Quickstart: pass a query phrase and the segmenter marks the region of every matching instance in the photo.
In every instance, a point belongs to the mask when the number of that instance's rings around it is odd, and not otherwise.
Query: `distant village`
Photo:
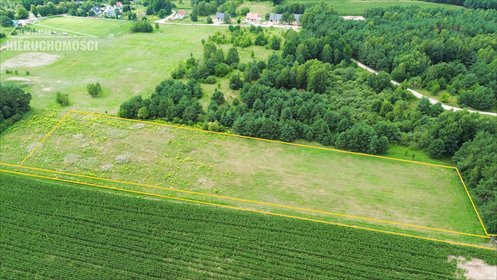
[[[99,17],[116,18],[120,18],[122,14],[123,10],[123,4],[122,2],[118,2],[114,5],[96,6],[95,6],[90,9],[89,14],[91,16]]]

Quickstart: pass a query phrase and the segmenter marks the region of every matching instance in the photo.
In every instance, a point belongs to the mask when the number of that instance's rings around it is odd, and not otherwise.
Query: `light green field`
[[[231,137],[175,128],[72,114],[23,165],[126,181],[149,184],[183,190],[227,196],[264,202],[378,219],[476,234],[482,234],[482,230],[454,170],[422,165],[334,152]],[[1,139],[2,162],[16,164],[37,145],[32,139],[22,139],[22,129],[12,131]],[[385,224],[347,218],[350,224],[367,223],[384,228]],[[244,206],[248,203],[221,199],[221,203]],[[326,214],[327,219],[343,222],[344,218]],[[262,209],[279,212],[280,208],[265,205]],[[411,231],[420,231],[424,234],[439,234],[407,227]],[[150,190],[145,188],[140,191],[164,192],[156,189]],[[321,213],[306,213],[312,217]]]
[[[47,30],[60,31],[75,35],[88,35],[100,37],[105,36],[116,35],[128,32],[132,23],[128,21],[122,20],[91,18],[87,18],[66,16],[64,17],[52,17],[48,19],[32,25],[34,27],[38,29]]]
[[[392,6],[400,6],[417,5],[423,7],[443,7],[451,9],[461,8],[461,7],[452,5],[444,4],[432,3],[420,1],[406,0],[323,0],[304,0],[306,1],[298,0],[285,0],[284,3],[285,4],[296,2],[314,2],[318,3],[323,2],[330,4],[340,15],[363,15],[364,11],[368,9],[375,8],[384,8]]]
[[[0,81],[21,80],[32,86],[28,89],[34,95],[31,104],[34,109],[42,109],[61,108],[55,101],[55,93],[59,91],[69,94],[71,104],[69,108],[88,109],[95,111],[115,113],[123,102],[136,94],[148,95],[152,93],[156,85],[161,81],[170,77],[171,71],[191,54],[200,57],[202,50],[200,41],[220,30],[220,28],[189,26],[161,26],[159,30],[149,34],[138,33],[134,34],[128,33],[129,22],[70,17],[64,18],[59,17],[41,21],[44,26],[54,26],[59,29],[86,33],[99,36],[95,39],[89,37],[84,39],[98,41],[98,51],[80,51],[52,52],[60,57],[55,63],[41,67],[17,68],[21,74],[28,70],[32,74],[28,76],[2,73]],[[103,95],[97,98],[91,98],[86,91],[86,84],[98,82],[103,86]],[[3,51],[0,60],[0,64],[24,52],[15,51]],[[118,36],[108,36],[120,32]],[[40,40],[33,37],[31,40]]]
[[[261,18],[263,18],[266,13],[270,13],[273,8],[272,2],[268,1],[263,1],[259,2],[251,1],[245,1],[245,2],[237,8],[240,10],[245,7],[249,8],[251,12],[256,13],[258,13]]]

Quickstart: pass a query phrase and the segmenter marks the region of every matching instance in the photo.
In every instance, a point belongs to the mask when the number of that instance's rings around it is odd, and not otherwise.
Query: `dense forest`
[[[497,25],[494,21],[485,19],[491,12],[470,10],[460,13],[438,9],[424,10],[417,8],[374,10],[368,12],[387,35],[380,38],[372,28],[368,39],[363,38],[370,24],[346,21],[337,16],[333,11],[320,6],[305,9],[302,32],[287,31],[281,53],[274,54],[266,60],[241,63],[233,59],[236,48],[225,56],[219,44],[233,44],[237,36],[229,36],[222,40],[216,35],[204,44],[204,53],[201,59],[191,57],[176,70],[174,78],[188,79],[188,83],[168,80],[160,84],[150,99],[134,98],[121,106],[120,116],[131,118],[154,119],[159,118],[185,124],[202,124],[205,129],[220,131],[227,130],[244,135],[289,141],[300,139],[349,150],[377,154],[385,152],[391,143],[423,150],[435,158],[453,158],[476,195],[484,217],[491,231],[497,231],[497,183],[496,172],[497,164],[495,147],[487,143],[497,143],[497,119],[463,111],[444,111],[440,105],[431,105],[427,99],[417,100],[402,87],[392,87],[389,81],[401,64],[408,70],[405,79],[417,79],[421,82],[442,81],[434,72],[440,67],[448,85],[473,79],[471,86],[463,87],[462,93],[489,89],[494,95],[496,84],[492,76],[497,68],[496,39],[489,36],[487,31],[495,32]],[[395,18],[404,19],[421,14],[432,15],[425,20],[430,22],[440,14],[450,14],[455,17],[441,24],[438,34],[446,33],[447,40],[453,38],[444,31],[444,24],[461,31],[458,46],[450,59],[443,58],[435,63],[424,39],[411,39],[406,35],[393,36],[393,30],[399,30]],[[198,103],[202,94],[199,84],[225,65],[230,68],[230,88],[239,91],[239,97],[231,102],[226,101],[222,92],[217,88],[206,111]],[[353,56],[364,56],[375,67],[386,70],[378,75],[364,73],[350,61]],[[361,38],[369,42],[373,56],[369,57],[363,49]],[[424,28],[422,23],[413,23],[411,37]],[[475,20],[477,14],[480,25],[476,28],[463,18]],[[425,57],[426,65],[422,65],[418,55]],[[452,66],[460,72],[446,71]],[[434,41],[443,39],[434,35]],[[483,75],[488,79],[480,80]],[[392,46],[401,46],[398,50]]]
[[[426,89],[443,100],[450,95],[456,96],[460,104],[482,110],[494,109],[497,102],[497,10],[466,10],[424,9],[417,7],[393,7],[386,9],[374,9],[366,11],[367,21],[344,21],[335,17],[321,18],[319,9],[309,9],[302,21],[305,28],[314,30],[316,34],[326,33],[325,26],[335,31],[351,46],[354,57],[371,67],[391,73],[393,79],[407,84],[412,87]]]
[[[457,5],[464,6],[468,8],[479,9],[497,9],[497,0],[425,0],[423,1],[430,2],[441,3]]]
[[[22,115],[30,109],[29,102],[30,104],[31,96],[29,93],[25,93],[21,88],[15,87],[0,85],[0,132],[1,132],[14,123],[22,118]]]

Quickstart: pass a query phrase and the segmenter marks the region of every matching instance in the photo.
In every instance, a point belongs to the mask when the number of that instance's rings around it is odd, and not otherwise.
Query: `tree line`
[[[377,75],[365,73],[356,67],[350,60],[352,56],[360,54],[361,44],[350,39],[365,36],[361,30],[368,24],[341,20],[332,9],[308,7],[303,17],[303,30],[299,32],[287,31],[281,52],[261,61],[253,60],[247,63],[227,61],[227,56],[211,41],[204,43],[204,55],[202,59],[189,58],[186,62],[182,78],[188,78],[187,84],[171,80],[162,82],[184,90],[168,90],[178,95],[173,99],[165,91],[159,99],[156,92],[149,100],[136,97],[121,106],[120,114],[124,117],[153,119],[157,118],[189,124],[198,123],[206,129],[219,131],[228,130],[239,134],[286,141],[301,139],[349,150],[377,154],[385,152],[392,143],[426,151],[432,158],[453,158],[476,195],[478,203],[490,231],[497,231],[495,212],[497,189],[495,178],[497,162],[494,157],[495,153],[489,152],[495,145],[488,145],[488,150],[481,146],[491,142],[497,143],[497,119],[463,111],[444,111],[440,104],[433,105],[426,99],[417,100],[402,86],[393,88],[389,82],[393,75],[392,70],[399,65],[388,59],[383,51],[376,50],[387,46],[388,39],[375,38],[375,31],[370,34],[378,44],[371,45],[371,51],[380,55],[371,58],[371,62],[379,62],[386,70]],[[206,111],[197,103],[202,94],[198,85],[204,78],[216,72],[216,67],[224,63],[237,65],[229,74],[231,89],[239,91],[239,97],[228,103],[220,89],[216,90]],[[417,74],[419,79],[439,68],[463,79],[472,79],[473,68],[458,60],[441,62],[434,65],[430,57],[425,69]],[[378,24],[388,32],[397,28],[386,23],[394,24],[390,18],[405,18],[422,12],[426,15],[435,11],[416,8],[401,9],[394,8],[377,17]],[[459,30],[465,30],[467,38],[487,46],[489,37],[482,29],[470,36],[474,27],[456,17],[450,20],[459,23]],[[409,70],[419,67],[423,60],[406,59],[403,53],[392,52],[400,57]],[[396,44],[406,50],[419,48],[417,44],[402,45],[402,34]],[[484,52],[480,51],[469,65],[475,64]],[[150,107],[152,98],[163,106]],[[434,15],[454,12],[437,9]],[[412,28],[418,27],[418,23],[413,23]],[[465,66],[464,72],[458,63]],[[378,13],[374,10],[366,13]],[[480,13],[485,11],[468,11]],[[491,29],[492,25],[484,25]],[[234,53],[236,48],[228,52]]]
[[[29,104],[31,99],[31,94],[27,93],[22,89],[18,87],[1,85],[0,83],[0,132],[1,132],[11,125],[17,121],[21,119],[23,114],[30,110]]]
[[[440,3],[457,5],[475,9],[497,9],[497,0],[425,0],[423,1],[429,2]]]

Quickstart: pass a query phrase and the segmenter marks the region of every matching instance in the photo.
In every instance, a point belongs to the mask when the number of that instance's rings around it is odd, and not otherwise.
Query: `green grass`
[[[400,6],[417,5],[423,7],[442,7],[452,9],[460,8],[462,7],[451,5],[409,0],[323,0],[308,0],[304,1],[298,0],[285,0],[284,2],[285,4],[297,2],[314,2],[318,3],[323,2],[330,4],[340,15],[363,15],[365,10],[373,8],[384,8],[392,6]]]
[[[190,204],[179,203],[153,198],[128,196],[118,192],[97,191],[93,189],[82,189],[75,185],[41,181],[1,173],[0,178],[0,254],[2,262],[2,276],[11,279],[63,279],[68,278],[79,279],[94,278],[97,274],[99,279],[234,278],[264,279],[271,278],[312,279],[322,278],[359,279],[452,279],[459,274],[455,263],[447,260],[450,255],[481,259],[490,264],[496,264],[495,252],[432,242],[302,221]]]
[[[172,187],[176,189],[216,194],[246,199],[353,215],[478,234],[482,234],[482,230],[454,170],[314,149],[242,139],[160,126],[138,124],[126,121],[72,115],[24,164],[31,166],[114,179]],[[21,131],[6,134],[11,138],[3,138],[2,153],[4,162],[16,163],[21,160],[33,146],[32,140],[23,140]],[[241,205],[237,202],[221,199],[223,203]],[[266,207],[277,212],[277,207]]]
[[[240,10],[245,7],[247,7],[251,10],[249,12],[258,13],[261,18],[264,18],[265,13],[269,13],[272,11],[273,7],[272,3],[269,1],[263,1],[259,2],[251,1],[245,1],[245,2],[237,8]]]
[[[52,17],[48,19],[32,25],[35,28],[45,30],[60,32],[66,32],[73,35],[88,35],[100,37],[119,34],[128,32],[132,24],[130,21],[109,19],[89,18],[65,16],[66,17]]]
[[[36,109],[51,109],[60,107],[55,101],[55,93],[59,91],[69,94],[71,104],[69,108],[82,109],[90,109],[95,111],[116,113],[121,103],[133,96],[138,94],[147,95],[151,94],[158,83],[163,80],[169,78],[172,70],[192,53],[198,57],[203,50],[200,41],[220,30],[216,28],[192,26],[161,26],[159,31],[155,31],[151,34],[131,34],[121,28],[127,27],[129,23],[119,21],[66,17],[58,17],[41,21],[44,25],[96,35],[97,39],[90,38],[89,40],[98,40],[98,51],[80,51],[54,52],[61,57],[58,61],[50,65],[34,68],[19,68],[19,72],[23,73],[28,69],[32,74],[28,77],[21,77],[32,85],[30,91],[33,96],[32,107]],[[86,84],[100,82],[103,88],[103,96],[96,98],[91,98],[86,91]],[[0,59],[1,63],[22,53],[11,51],[3,51]],[[19,79],[16,75],[2,73],[0,81]],[[107,36],[114,33],[121,29],[120,35],[114,36]]]

